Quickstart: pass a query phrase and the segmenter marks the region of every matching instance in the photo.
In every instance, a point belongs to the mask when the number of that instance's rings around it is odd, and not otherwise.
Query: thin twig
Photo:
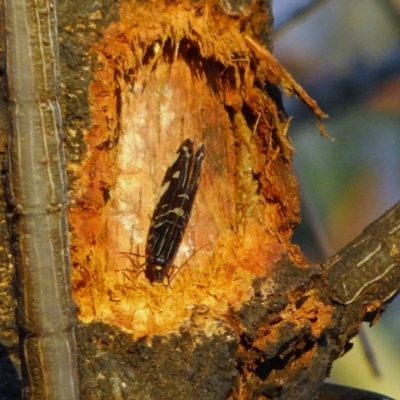
[[[300,5],[285,16],[285,18],[278,22],[274,27],[274,35],[282,34],[283,31],[290,29],[290,27],[297,23],[301,19],[316,11],[320,7],[330,0],[310,0],[304,4]]]

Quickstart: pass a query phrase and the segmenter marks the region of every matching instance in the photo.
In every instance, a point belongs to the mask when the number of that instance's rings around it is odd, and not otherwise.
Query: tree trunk
[[[81,0],[78,8],[63,0],[58,5],[64,126],[69,163],[71,248],[74,296],[80,321],[77,330],[81,399],[310,399],[316,396],[334,360],[348,349],[348,341],[357,334],[361,321],[374,319],[400,284],[397,243],[400,214],[396,207],[355,242],[321,266],[310,266],[290,238],[299,220],[298,190],[291,163],[292,148],[286,134],[289,126],[275,84],[302,98],[321,119],[324,115],[269,53],[272,17],[269,3],[199,1],[161,2],[96,2]],[[147,235],[165,173],[182,141],[192,137],[196,149],[204,142],[205,154],[199,188],[187,228],[177,255],[162,284],[151,283],[140,269],[145,260]],[[15,336],[12,323],[13,304],[9,294],[4,295],[10,325],[7,350],[15,358]]]
[[[23,399],[37,400],[73,400],[79,397],[76,344],[74,332],[75,320],[75,309],[72,297],[68,223],[67,218],[67,179],[64,150],[61,131],[61,118],[59,98],[60,92],[57,30],[54,3],[50,0],[4,0],[6,34],[7,74],[9,110],[9,134],[7,163],[8,175],[6,184],[7,216],[10,234],[10,244],[15,270],[15,294],[17,302],[17,320],[23,384]]]

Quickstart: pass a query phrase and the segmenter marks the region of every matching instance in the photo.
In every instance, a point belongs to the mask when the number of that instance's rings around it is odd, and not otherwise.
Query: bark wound
[[[89,151],[77,184],[76,206],[71,213],[74,232],[75,285],[82,319],[90,319],[96,316],[135,331],[136,335],[170,330],[191,312],[186,307],[200,297],[205,304],[217,307],[220,313],[232,301],[240,303],[251,294],[250,283],[255,276],[268,276],[270,267],[287,252],[300,259],[298,252],[288,242],[293,227],[298,220],[297,186],[292,174],[290,163],[291,146],[286,138],[287,122],[280,120],[276,104],[261,87],[267,78],[257,66],[258,60],[246,44],[244,35],[239,32],[240,21],[229,17],[215,21],[206,9],[199,9],[196,16],[181,6],[169,7],[156,19],[152,10],[139,9],[125,3],[120,11],[121,21],[109,26],[102,38],[92,49],[98,60],[98,67],[90,89],[92,117],[92,128],[87,137]],[[151,287],[144,277],[123,270],[133,269],[131,261],[119,253],[128,251],[143,254],[150,216],[156,202],[160,183],[171,158],[182,139],[189,136],[197,142],[205,141],[207,150],[204,171],[190,224],[176,262],[180,266],[192,252],[209,242],[213,244],[197,254],[176,278],[173,290]],[[187,303],[182,301],[182,287],[187,291]],[[169,309],[174,309],[177,319],[171,318]],[[137,317],[143,327],[138,330]]]
[[[324,306],[308,287],[319,274],[319,268],[306,268],[302,254],[289,241],[294,227],[299,221],[298,187],[291,168],[292,147],[287,137],[288,122],[277,103],[264,89],[265,82],[280,84],[307,102],[308,98],[271,55],[246,36],[260,34],[245,17],[224,15],[219,9],[214,12],[203,4],[196,9],[183,3],[170,6],[146,4],[146,8],[126,3],[121,4],[120,21],[110,25],[92,49],[98,63],[90,89],[91,129],[86,138],[88,149],[86,160],[75,172],[79,177],[74,186],[74,206],[71,211],[75,295],[82,321],[89,322],[95,319],[124,328],[136,339],[144,336],[165,335],[173,331],[189,332],[193,343],[211,336],[230,342],[229,357],[224,361],[235,371],[241,367],[253,371],[249,385],[262,380],[293,355],[293,351],[309,350],[307,358],[318,356],[315,343],[326,326],[332,324],[329,306]],[[200,185],[189,225],[175,262],[179,266],[196,250],[207,244],[212,244],[198,252],[180,272],[170,288],[149,284],[144,275],[137,276],[132,261],[120,252],[144,253],[147,232],[161,182],[167,167],[178,146],[187,136],[206,144],[206,153]],[[295,338],[293,346],[282,355],[281,346],[288,337]],[[149,340],[142,346],[154,348],[161,343]],[[319,116],[324,115],[310,100],[310,105]],[[236,373],[229,372],[229,381],[236,380]],[[264,365],[262,360],[272,359],[277,362]],[[287,307],[295,298],[299,299],[294,307]],[[287,285],[288,295],[280,290]],[[282,275],[282,268],[289,272]]]

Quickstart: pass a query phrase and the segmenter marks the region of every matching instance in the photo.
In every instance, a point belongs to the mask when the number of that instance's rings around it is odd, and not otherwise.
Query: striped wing
[[[193,141],[187,138],[180,146],[172,163],[168,169],[164,178],[160,192],[159,200],[154,212],[148,235],[146,251],[147,262],[153,265],[157,265],[167,268],[171,265],[178,249],[188,222],[197,190],[204,156],[204,146],[202,143],[195,154],[193,154]]]

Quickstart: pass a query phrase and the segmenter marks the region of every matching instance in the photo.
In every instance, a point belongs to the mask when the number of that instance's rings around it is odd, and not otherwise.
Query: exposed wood
[[[297,248],[289,243],[291,231],[299,217],[296,182],[289,162],[292,149],[286,137],[288,122],[281,119],[277,105],[262,88],[268,79],[262,63],[246,45],[246,36],[241,34],[238,28],[244,21],[222,14],[219,20],[215,18],[219,11],[205,4],[192,8],[183,3],[174,6],[122,4],[120,14],[121,20],[109,26],[102,37],[92,48],[99,65],[89,87],[92,115],[91,131],[87,133],[88,156],[81,165],[70,168],[76,179],[73,187],[74,203],[70,216],[73,232],[74,281],[81,318],[87,322],[95,318],[127,328],[137,337],[179,329],[182,320],[190,315],[190,306],[199,302],[199,293],[208,294],[200,302],[215,306],[219,313],[225,314],[232,295],[238,304],[249,296],[249,283],[255,276],[264,276],[272,262],[280,258],[282,252],[291,252],[294,258],[302,260]],[[212,243],[194,256],[173,282],[174,290],[170,291],[150,286],[145,276],[127,272],[135,266],[120,253],[130,252],[144,255],[146,238],[164,172],[178,145],[189,135],[196,143],[205,142],[207,154],[199,189],[188,229],[175,262],[179,266],[198,249]],[[283,68],[279,68],[272,77],[275,82]],[[214,293],[222,293],[222,298],[216,301]],[[181,291],[187,289],[184,302]],[[160,303],[165,311],[160,313]]]

